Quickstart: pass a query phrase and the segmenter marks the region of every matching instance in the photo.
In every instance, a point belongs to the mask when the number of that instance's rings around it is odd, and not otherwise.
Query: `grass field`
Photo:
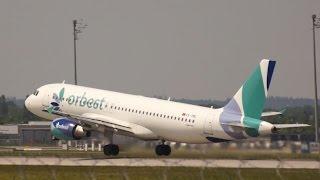
[[[48,180],[52,179],[83,180],[91,180],[108,179],[112,180],[123,179],[127,180],[154,179],[180,180],[191,179],[199,180],[204,179],[250,179],[259,180],[268,179],[266,180],[275,179],[288,179],[292,180],[296,179],[298,180],[302,179],[304,180],[319,179],[320,175],[320,170],[309,170],[301,169],[297,170],[285,169],[233,169],[211,168],[196,168],[174,167],[167,168],[165,167],[74,167],[52,166],[0,166],[0,180],[15,179],[15,180],[26,179]]]
[[[223,159],[242,159],[246,160],[253,159],[305,159],[320,160],[320,154],[296,154],[278,150],[247,150],[225,149],[215,149],[203,151],[199,150],[189,149],[181,149],[177,150],[173,150],[171,155],[165,158],[191,158],[204,159],[208,158]],[[75,157],[98,158],[109,158],[101,152],[95,151],[96,152],[88,151],[86,152],[80,151],[54,150],[46,151],[14,151],[10,152],[6,151],[0,151],[0,156],[29,156],[33,157],[37,156],[60,157]],[[123,157],[148,158],[155,158],[157,157],[152,149],[136,148],[122,150],[117,157],[121,158]]]

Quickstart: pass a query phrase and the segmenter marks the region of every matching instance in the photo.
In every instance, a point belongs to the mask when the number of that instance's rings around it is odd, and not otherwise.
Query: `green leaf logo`
[[[47,108],[48,113],[51,114],[52,114],[52,113],[54,106],[51,106]]]
[[[63,100],[65,88],[62,88],[59,93],[59,97],[56,93],[53,93],[53,99],[50,104],[48,108],[47,109],[48,113],[51,114],[52,114],[53,111],[59,111],[60,109],[60,102]]]
[[[59,93],[59,101],[62,101],[64,94],[64,92],[65,88],[62,88]]]

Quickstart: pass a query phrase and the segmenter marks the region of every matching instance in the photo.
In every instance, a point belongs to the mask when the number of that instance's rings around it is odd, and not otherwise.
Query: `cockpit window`
[[[39,91],[37,90],[33,93],[36,97],[38,95]]]

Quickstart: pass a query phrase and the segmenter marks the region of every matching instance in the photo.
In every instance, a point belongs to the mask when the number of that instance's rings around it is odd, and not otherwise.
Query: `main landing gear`
[[[171,147],[169,145],[165,145],[163,140],[161,144],[156,146],[155,151],[155,153],[159,156],[163,155],[166,156],[170,155],[171,151]]]
[[[117,156],[119,153],[119,146],[115,144],[113,144],[113,133],[114,132],[105,130],[104,135],[105,139],[106,139],[108,144],[103,146],[103,151],[106,156]]]
[[[119,146],[115,144],[107,144],[109,145],[105,145],[103,148],[104,154],[108,156],[115,156],[119,154]]]

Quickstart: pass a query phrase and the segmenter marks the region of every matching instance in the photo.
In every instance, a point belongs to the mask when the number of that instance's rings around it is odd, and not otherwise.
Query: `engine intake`
[[[56,118],[58,119],[53,120],[51,124],[51,132],[54,137],[58,139],[67,140],[76,140],[80,139],[85,136],[86,136],[86,133],[82,126],[81,127],[78,123],[73,120],[66,118]]]

